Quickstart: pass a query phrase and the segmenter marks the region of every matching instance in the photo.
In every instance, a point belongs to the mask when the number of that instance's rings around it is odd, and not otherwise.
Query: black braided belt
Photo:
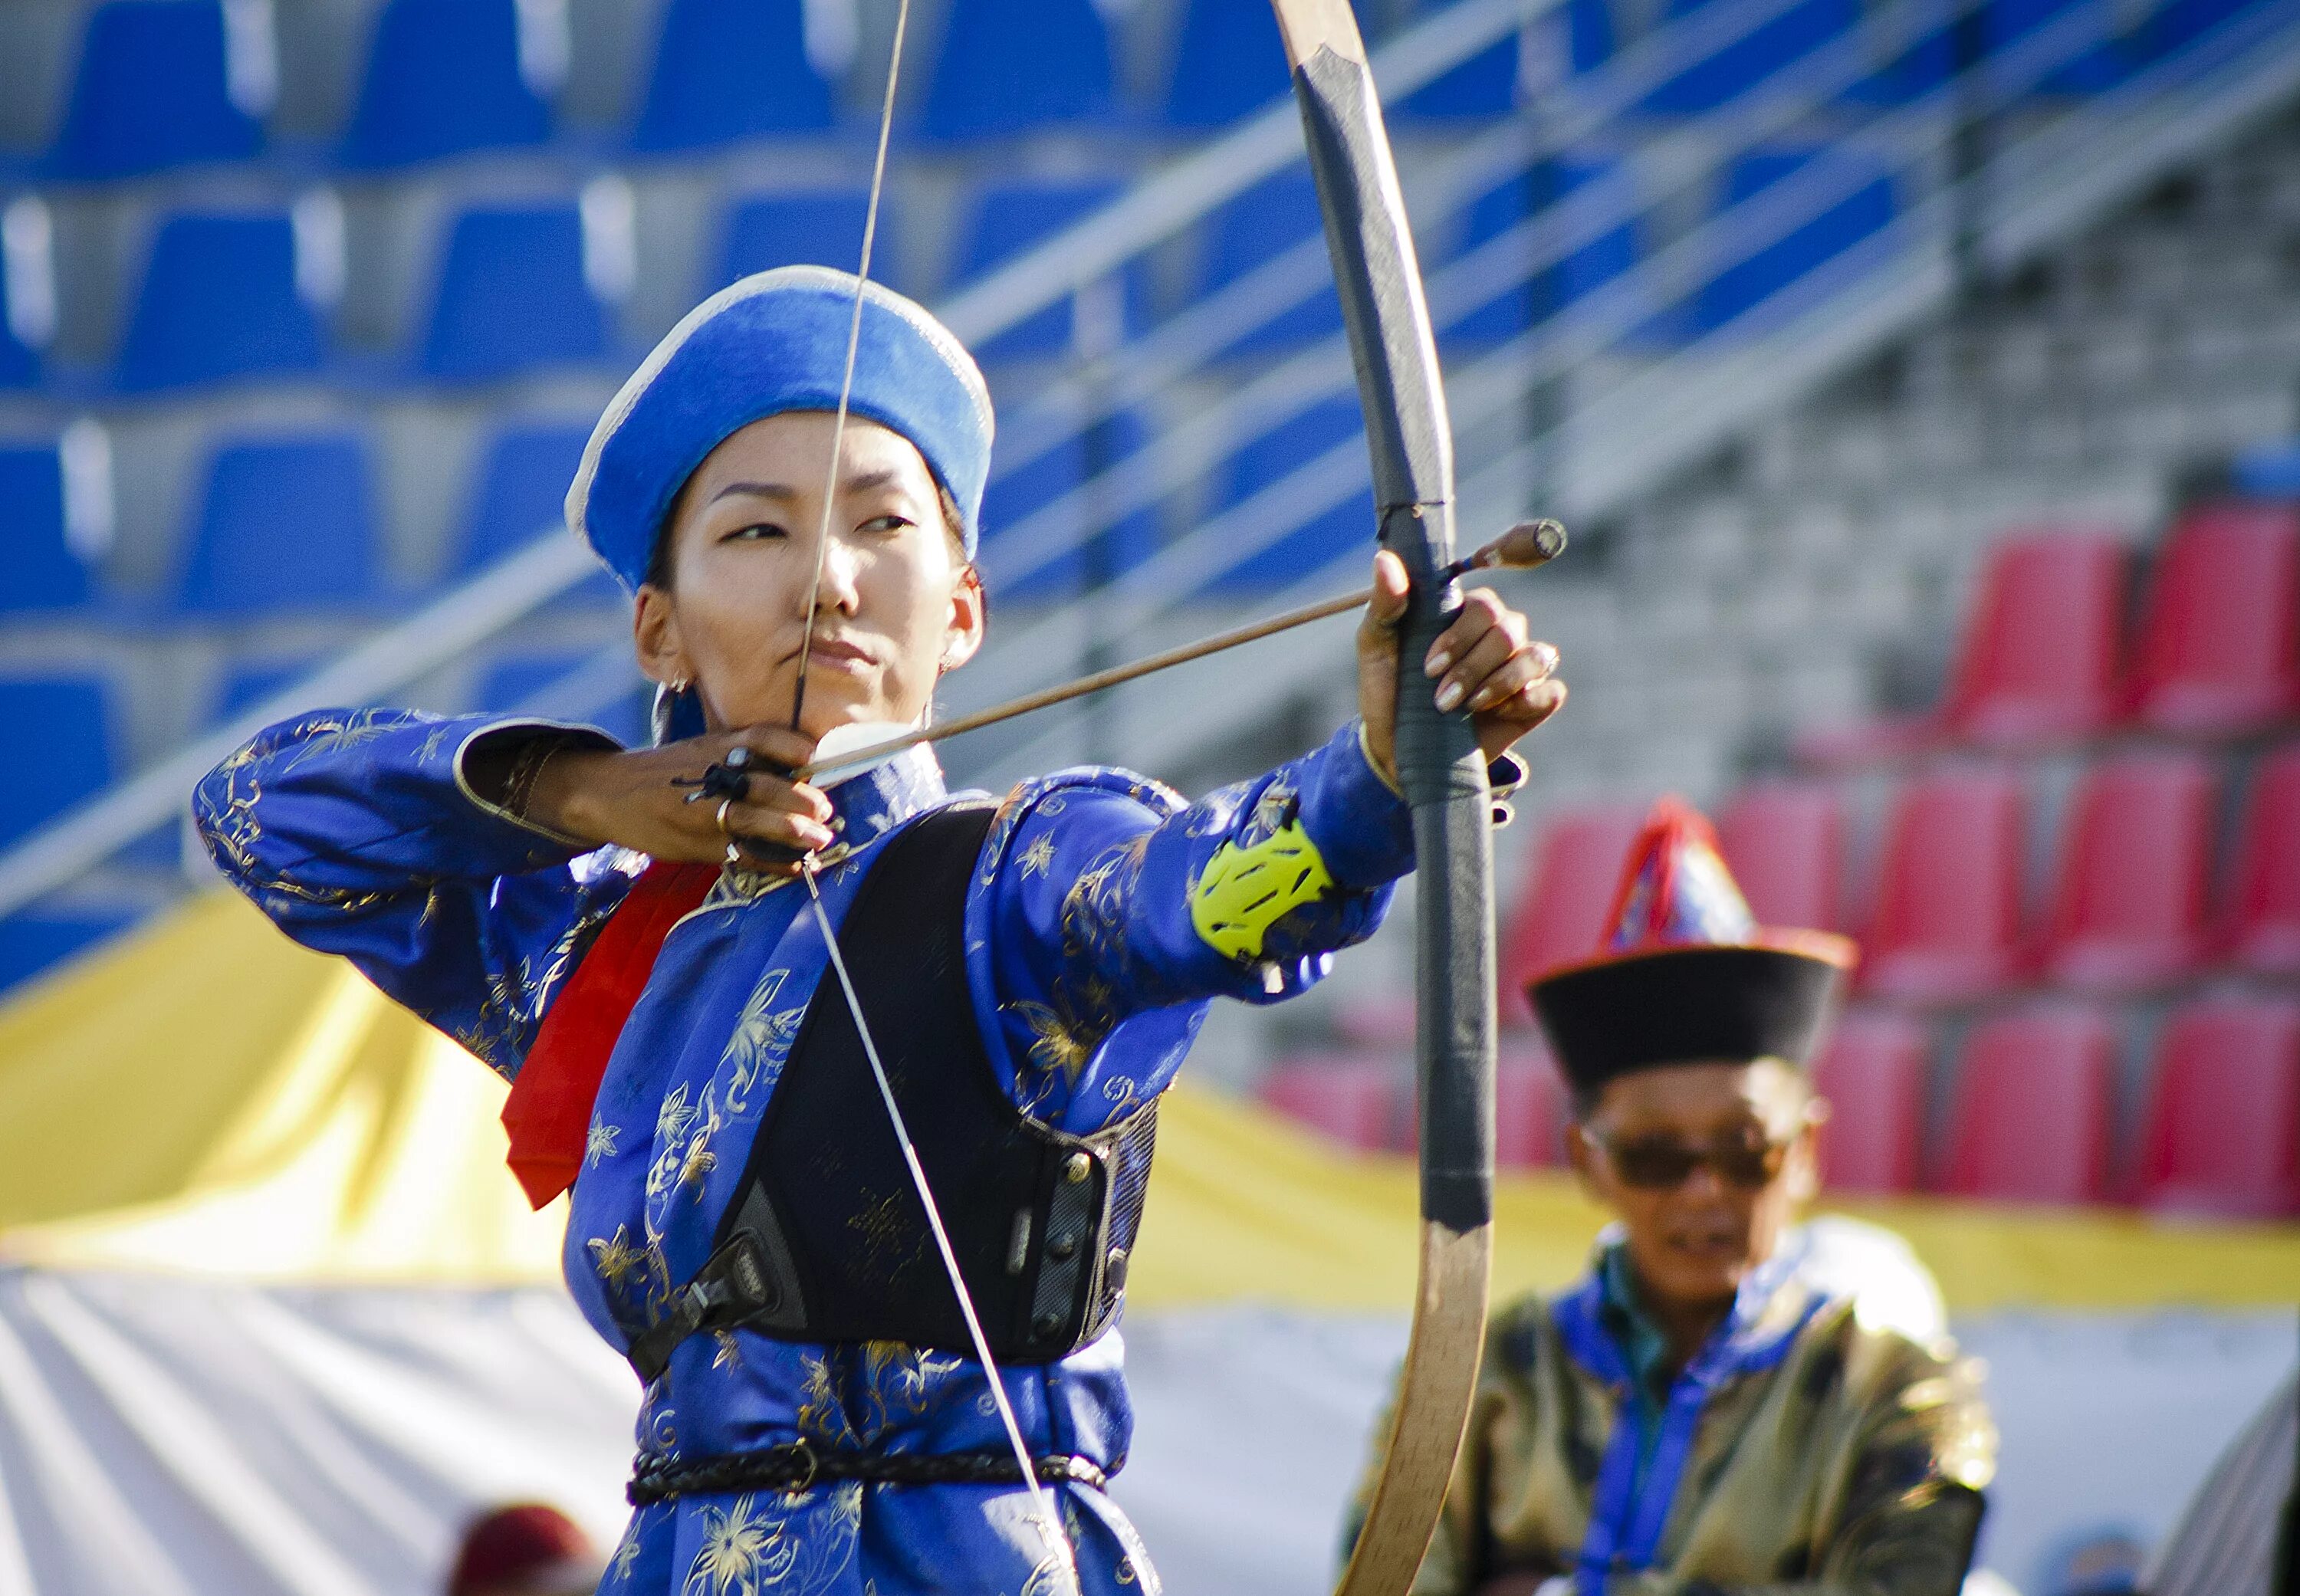
[[[900,1485],[950,1484],[1021,1484],[1024,1477],[1017,1459],[1008,1453],[885,1454],[832,1450],[820,1451],[802,1442],[742,1452],[679,1460],[642,1454],[627,1485],[626,1497],[635,1508],[686,1495],[765,1491],[799,1493],[821,1482],[851,1480]],[[1054,1455],[1034,1459],[1033,1467],[1039,1482],[1077,1482],[1099,1489],[1107,1485],[1106,1471],[1082,1456]]]

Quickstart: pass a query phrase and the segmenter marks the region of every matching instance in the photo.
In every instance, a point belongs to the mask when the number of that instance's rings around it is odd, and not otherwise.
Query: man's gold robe
[[[1850,1298],[1826,1296],[1789,1270],[1761,1270],[1726,1323],[1681,1372],[1633,1365],[1632,1349],[1650,1341],[1607,1288],[1604,1257],[1583,1285],[1554,1300],[1527,1298],[1499,1312],[1489,1332],[1473,1414],[1438,1534],[1412,1588],[1415,1596],[1467,1596],[1501,1575],[1575,1575],[1575,1596],[1955,1596],[1967,1568],[1995,1462],[1996,1433],[1979,1393],[1977,1371],[1946,1342],[1925,1347],[1896,1331],[1863,1324]]]

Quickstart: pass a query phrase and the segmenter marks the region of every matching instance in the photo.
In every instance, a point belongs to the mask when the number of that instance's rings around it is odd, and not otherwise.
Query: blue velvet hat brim
[[[723,439],[760,419],[792,411],[837,411],[856,298],[856,278],[828,268],[800,265],[746,277],[695,309],[666,337],[616,395],[593,433],[566,503],[567,521],[630,592],[644,583],[665,517],[689,476]],[[959,509],[966,553],[973,557],[994,426],[988,389],[972,359],[947,329],[914,302],[874,283],[864,285],[849,413],[883,425],[911,441]]]

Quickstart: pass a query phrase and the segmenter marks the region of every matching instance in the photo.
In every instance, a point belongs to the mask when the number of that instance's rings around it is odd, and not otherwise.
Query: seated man
[[[1537,979],[1529,991],[1572,1093],[1571,1165],[1588,1191],[1614,1214],[1585,1280],[1554,1299],[1527,1298],[1496,1312],[1478,1395],[1439,1529],[1412,1591],[1444,1596],[1954,1596],[1965,1575],[1994,1466],[1996,1434],[1971,1371],[1943,1339],[1921,1345],[1809,1262],[1812,1251],[1791,1222],[1816,1187],[1814,1130],[1826,1113],[1804,1069],[1854,952],[1845,939],[1813,932],[1760,932],[1698,814],[1667,801],[1651,817],[1616,898],[1608,944],[1596,957]]]

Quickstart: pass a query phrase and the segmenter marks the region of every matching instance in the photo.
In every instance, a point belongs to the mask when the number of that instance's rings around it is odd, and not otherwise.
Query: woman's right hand
[[[653,748],[621,752],[571,747],[551,756],[536,776],[527,795],[525,815],[541,827],[596,844],[619,844],[662,860],[719,863],[728,861],[729,842],[754,843],[807,852],[821,852],[834,842],[831,802],[819,788],[773,775],[766,766],[797,769],[813,757],[814,741],[783,726],[759,726],[731,733],[712,734]],[[707,769],[739,745],[754,754],[744,799],[689,801]],[[798,864],[745,849],[744,866],[760,873],[796,876]]]

